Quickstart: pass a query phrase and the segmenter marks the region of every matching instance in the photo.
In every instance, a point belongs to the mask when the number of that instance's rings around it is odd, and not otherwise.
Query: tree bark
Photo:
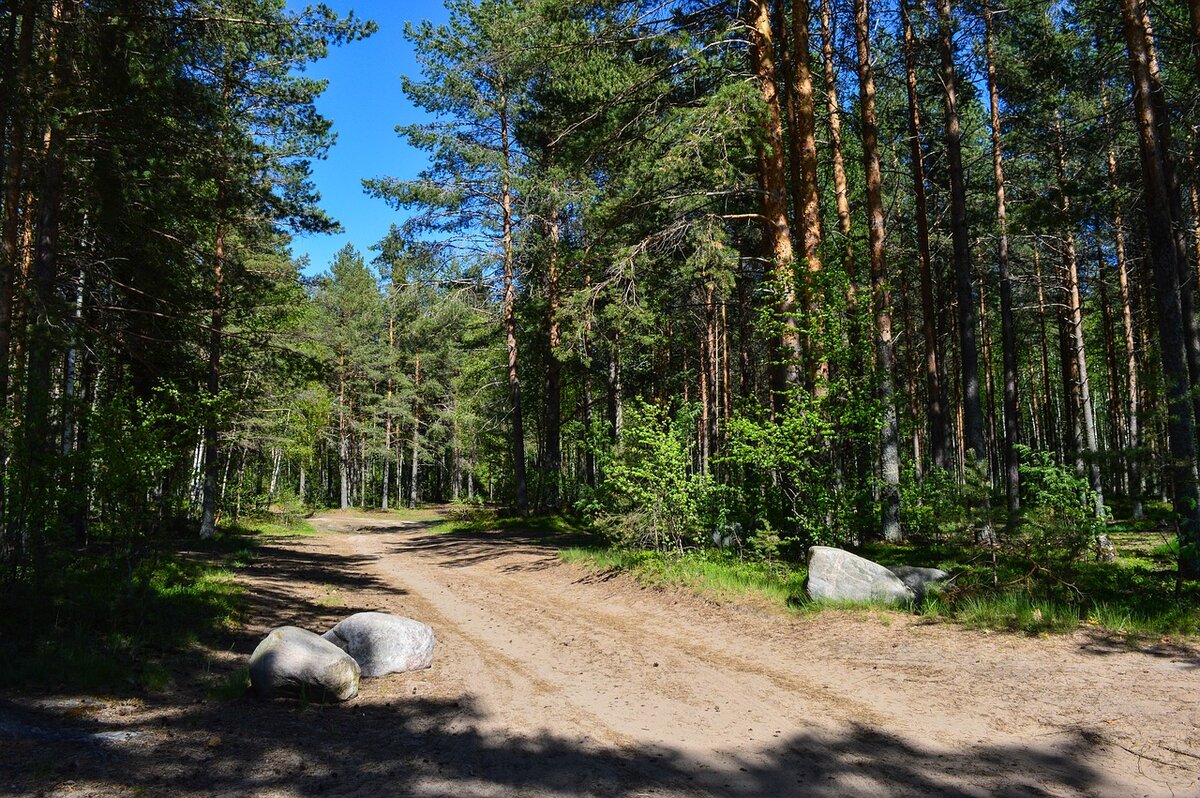
[[[878,149],[878,132],[875,107],[875,88],[870,60],[869,37],[869,0],[855,0],[856,37],[860,94],[860,108],[866,182],[870,264],[873,302],[876,325],[876,356],[883,421],[880,434],[882,529],[883,538],[889,542],[901,542],[899,481],[900,477],[899,437],[892,379],[892,333],[887,286],[884,241],[885,237],[881,170]]]
[[[16,276],[19,269],[19,251],[20,205],[27,130],[26,107],[23,99],[18,100],[22,87],[28,86],[28,66],[31,59],[37,4],[34,0],[26,0],[21,17],[21,26],[12,73],[15,79],[9,94],[12,101],[7,111],[9,125],[4,167],[3,203],[4,211],[0,240],[0,431],[0,462],[0,563],[11,557],[13,542],[9,536],[7,523],[7,498],[5,473],[8,461],[10,422],[8,418],[8,401]]]
[[[822,269],[820,250],[822,238],[819,197],[813,85],[810,63],[809,21],[810,17],[809,0],[792,0],[792,104],[795,110],[795,127],[790,131],[794,149],[798,152],[800,172],[792,175],[796,222],[801,228],[802,255],[806,268],[804,303],[810,327],[819,331],[820,297],[820,276]],[[809,348],[807,382],[819,393],[824,393],[828,377],[828,364],[820,350],[820,335],[818,331]]]
[[[961,146],[961,132],[958,108],[956,72],[953,57],[953,22],[950,0],[938,0],[941,71],[945,117],[945,137],[951,192],[951,225],[958,310],[959,355],[960,359],[964,449],[962,453],[965,465],[969,464],[978,469],[987,469],[988,460],[984,436],[984,423],[979,390],[979,362],[974,288],[966,214],[966,195]],[[994,536],[989,517],[990,511],[985,505],[983,523],[977,535],[981,542],[994,542]]]
[[[1035,245],[1033,253],[1038,304],[1038,310],[1043,408],[1043,423],[1045,447],[1050,450],[1058,450],[1057,422],[1050,374],[1049,341],[1046,326],[1047,305],[1045,295],[1044,283],[1040,263],[1040,252]]]
[[[501,99],[499,107],[499,117],[501,153],[501,189],[503,288],[503,306],[507,351],[507,367],[511,407],[511,452],[513,465],[516,510],[522,516],[528,515],[528,500],[520,381],[518,371],[518,346],[516,334],[516,290],[514,272],[513,216],[511,178],[511,148],[508,101],[501,83]],[[414,457],[414,473],[416,464]]]
[[[546,322],[548,335],[548,348],[546,365],[545,434],[546,504],[550,509],[557,509],[560,501],[559,488],[561,473],[561,428],[562,364],[560,358],[561,336],[559,316],[560,251],[562,235],[558,211],[553,209],[548,222],[548,235],[551,248],[548,257]]]
[[[833,0],[820,0],[820,19],[823,69],[827,110],[829,116],[831,161],[839,230],[843,239],[845,268],[849,271],[852,261],[853,249],[851,237],[852,224],[842,143],[841,120],[841,111],[838,95],[834,62],[834,47],[830,4]],[[853,275],[847,275],[853,285]]]
[[[50,422],[52,354],[53,348],[52,331],[60,322],[56,290],[59,262],[59,226],[64,195],[66,128],[71,33],[59,26],[72,23],[76,0],[55,0],[52,9],[52,33],[49,85],[51,119],[45,135],[46,144],[38,206],[35,247],[31,273],[32,299],[29,316],[27,365],[24,404],[24,449],[20,515],[27,551],[32,541],[35,574],[39,575],[52,502],[50,488],[57,480]]]
[[[798,364],[804,361],[799,331],[796,324],[795,259],[788,216],[782,122],[778,93],[775,81],[774,53],[768,0],[752,0],[749,13],[751,66],[763,102],[767,110],[765,140],[758,151],[758,173],[761,191],[761,212],[766,255],[771,264],[776,295],[775,304],[776,321],[782,330],[776,341],[773,374],[773,406],[777,412],[788,390],[799,384]]]
[[[985,26],[985,45],[992,139],[993,172],[996,196],[998,237],[997,258],[1000,281],[1001,329],[1003,368],[1004,447],[1003,452],[1007,505],[1010,523],[1016,522],[1020,506],[1020,476],[1017,446],[1019,442],[1018,369],[1009,250],[1001,126],[998,91],[996,77],[996,56],[993,32],[993,12],[989,2],[985,1],[983,7]]]
[[[926,367],[927,409],[929,428],[929,446],[931,461],[935,467],[946,468],[946,418],[942,401],[943,389],[940,383],[939,349],[937,333],[937,307],[935,301],[930,252],[930,238],[927,205],[925,168],[921,140],[920,116],[915,65],[915,44],[909,9],[909,0],[902,0],[901,6],[907,91],[908,131],[910,150],[910,165],[914,190],[915,218],[922,309]]]
[[[1073,360],[1072,372],[1077,381],[1077,407],[1081,414],[1080,422],[1083,435],[1083,443],[1088,453],[1086,466],[1092,489],[1095,494],[1095,511],[1098,518],[1104,517],[1104,503],[1099,461],[1099,446],[1093,399],[1091,392],[1084,334],[1078,262],[1070,198],[1066,191],[1065,156],[1060,119],[1056,114],[1055,128],[1056,167],[1058,182],[1059,206],[1064,237],[1063,264],[1064,288],[1071,353]]]
[[[411,444],[410,492],[408,505],[409,509],[415,509],[420,502],[419,491],[419,481],[420,405],[419,391],[421,380],[421,367],[419,353],[415,358],[414,373],[414,392],[413,425]]]
[[[1160,352],[1168,406],[1167,418],[1173,505],[1179,526],[1181,575],[1188,579],[1200,576],[1200,492],[1197,487],[1195,426],[1189,393],[1192,386],[1189,374],[1180,297],[1178,251],[1174,235],[1167,172],[1170,154],[1163,146],[1159,130],[1166,121],[1157,119],[1152,95],[1153,91],[1147,45],[1147,33],[1138,0],[1121,0],[1120,4],[1134,98],[1146,208],[1146,220],[1156,287]]]

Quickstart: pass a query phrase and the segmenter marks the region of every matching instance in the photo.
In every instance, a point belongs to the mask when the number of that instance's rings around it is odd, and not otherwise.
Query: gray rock
[[[431,667],[435,640],[432,628],[425,624],[409,618],[380,612],[362,612],[349,616],[323,635],[325,639],[348,653],[358,664],[364,677],[376,677],[392,673],[426,669]]]
[[[331,698],[342,701],[351,698],[358,693],[360,671],[357,662],[344,651],[315,633],[292,626],[283,626],[272,630],[259,644],[251,656],[249,668],[252,688],[259,698],[302,695],[314,698]]]
[[[937,568],[900,565],[898,566],[887,566],[889,570],[899,578],[914,594],[917,599],[922,598],[932,588],[950,578],[950,574]]]
[[[843,550],[830,547],[814,546],[809,549],[807,592],[815,600],[854,601],[870,601],[894,604],[907,602],[915,599],[915,594],[899,577],[883,566]]]

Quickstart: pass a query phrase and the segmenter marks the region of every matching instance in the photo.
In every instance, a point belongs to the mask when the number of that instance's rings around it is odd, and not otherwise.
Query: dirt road
[[[1167,644],[1137,652],[1086,634],[1040,639],[974,632],[898,614],[786,616],[772,610],[717,604],[682,593],[640,589],[624,577],[598,576],[559,562],[552,549],[511,533],[434,535],[421,523],[333,514],[316,521],[325,534],[273,544],[244,576],[251,588],[253,616],[217,667],[237,668],[266,629],[286,622],[321,631],[349,612],[368,609],[400,613],[431,623],[439,640],[432,670],[364,682],[358,699],[328,707],[165,697],[148,701],[88,703],[80,698],[24,702],[30,711],[59,716],[67,705],[94,730],[136,733],[130,740],[88,744],[19,738],[0,760],[0,792],[41,789],[48,794],[466,796],[682,796],[965,795],[1200,796],[1200,654]],[[5,784],[4,761],[24,745],[32,756],[55,756],[45,772]]]

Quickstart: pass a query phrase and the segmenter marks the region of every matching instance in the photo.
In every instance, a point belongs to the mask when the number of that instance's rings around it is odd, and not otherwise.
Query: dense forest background
[[[307,171],[332,141],[302,66],[373,31],[373,24],[319,6],[295,13],[274,0],[27,0],[6,3],[0,18],[2,189],[0,204],[0,580],[37,584],[66,553],[96,552],[126,566],[165,539],[213,536],[221,524],[253,510],[487,501],[527,513],[573,511],[627,546],[683,551],[717,543],[754,557],[800,559],[807,545],[952,538],[1023,553],[1037,570],[1089,556],[1110,520],[1152,516],[1174,534],[1181,578],[1200,576],[1196,441],[1200,355],[1195,289],[1200,272],[1200,2],[1119,0],[629,2],[624,0],[448,0],[449,23],[408,29],[422,71],[404,79],[407,96],[436,120],[399,131],[431,164],[416,181],[364,174],[366,189],[399,210],[386,239],[346,248],[313,280],[286,254],[289,234],[331,230]]]

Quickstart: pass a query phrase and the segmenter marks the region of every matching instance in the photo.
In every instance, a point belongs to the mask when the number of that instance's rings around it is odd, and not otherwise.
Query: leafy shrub
[[[1104,531],[1105,519],[1096,516],[1096,495],[1085,478],[1079,475],[1073,467],[1057,463],[1051,453],[1021,447],[1021,476],[1024,495],[1019,529],[1010,530],[1006,545],[1025,557],[1030,563],[1030,574],[1055,582],[1069,580],[1072,567],[1090,548],[1096,537]]]
[[[658,550],[682,550],[701,542],[703,533],[702,508],[712,483],[708,476],[693,472],[690,445],[694,416],[690,407],[672,417],[666,410],[638,399],[626,406],[621,440],[606,465],[604,484],[588,508],[597,519],[601,528],[622,545],[641,546]]]
[[[856,529],[863,528],[862,515],[870,509],[869,486],[851,484],[840,477],[829,453],[831,448],[846,444],[846,436],[840,434],[832,423],[827,399],[796,393],[773,419],[760,409],[734,416],[727,426],[728,440],[722,462],[742,475],[742,488],[751,526],[756,528],[763,522],[780,530],[780,546],[785,550],[796,550],[812,543],[842,545],[856,538]]]

